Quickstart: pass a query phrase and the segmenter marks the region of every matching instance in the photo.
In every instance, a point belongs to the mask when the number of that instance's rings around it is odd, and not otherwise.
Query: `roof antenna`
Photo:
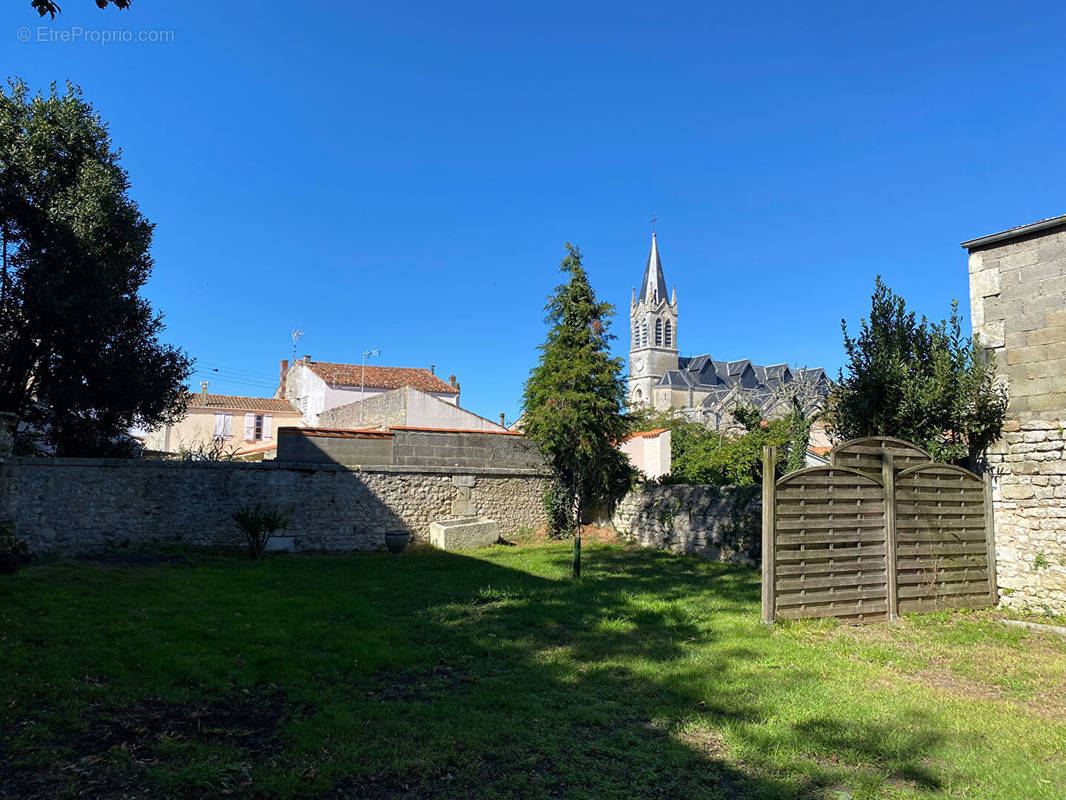
[[[291,333],[291,337],[293,342],[292,357],[292,361],[295,362],[298,342],[300,338],[304,335],[304,332],[298,328],[294,328]]]

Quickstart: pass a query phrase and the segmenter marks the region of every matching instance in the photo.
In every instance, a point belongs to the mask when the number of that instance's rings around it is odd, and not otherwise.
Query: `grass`
[[[396,559],[381,554],[272,556],[260,564],[196,553],[134,565],[42,563],[0,584],[0,797],[645,798],[1060,798],[1066,795],[1066,640],[998,624],[989,613],[937,614],[856,628],[826,623],[760,624],[757,572],[662,553],[596,545],[586,549],[585,578],[568,580],[569,545],[494,548],[460,555],[418,550]]]

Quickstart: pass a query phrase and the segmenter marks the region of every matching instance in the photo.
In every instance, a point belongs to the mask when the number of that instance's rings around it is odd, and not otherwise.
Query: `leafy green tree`
[[[548,299],[545,322],[550,326],[546,340],[540,347],[540,358],[525,385],[523,430],[545,458],[557,483],[568,496],[574,524],[573,576],[580,577],[582,512],[624,490],[633,476],[627,460],[615,445],[627,434],[627,422],[621,412],[625,394],[621,360],[610,356],[608,326],[614,307],[597,299],[584,269],[579,249],[569,244],[559,268],[569,277]]]
[[[116,453],[129,426],[152,428],[178,419],[184,411],[190,360],[181,350],[159,342],[163,320],[139,294],[153,267],[150,251],[153,227],[128,195],[129,181],[102,121],[73,85],[61,95],[53,84],[49,95],[30,95],[25,83],[16,80],[0,95],[0,407],[38,431],[58,455],[104,455]]]
[[[852,339],[842,319],[847,363],[831,400],[831,426],[845,439],[877,435],[895,436],[923,446],[936,459],[981,469],[987,448],[999,437],[1005,418],[1007,403],[1006,391],[995,381],[995,364],[993,354],[981,349],[977,340],[962,336],[957,301],[953,301],[949,318],[936,324],[907,310],[904,299],[891,291],[877,276],[869,318],[862,319],[858,335]]]
[[[746,429],[742,435],[728,435],[687,419],[676,410],[655,411],[642,407],[630,413],[631,431],[667,428],[671,430],[671,473],[662,479],[662,483],[719,485],[758,485],[762,480],[762,449],[766,444],[778,447],[777,475],[803,467],[808,442],[811,421],[796,408],[783,419],[766,421],[757,409],[737,405],[730,413]]]
[[[40,16],[50,15],[53,19],[61,10],[60,6],[52,0],[31,0],[32,7],[37,10]],[[93,0],[99,9],[103,9],[110,5],[114,5],[118,8],[123,9],[127,9],[131,4],[132,0]]]

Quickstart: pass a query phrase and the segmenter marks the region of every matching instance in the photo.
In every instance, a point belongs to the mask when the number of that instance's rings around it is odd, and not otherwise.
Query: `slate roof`
[[[679,369],[666,372],[657,384],[674,388],[689,388],[708,393],[702,404],[706,408],[719,407],[733,396],[743,394],[744,401],[762,408],[775,402],[774,389],[784,384],[803,379],[810,381],[819,387],[819,393],[825,396],[829,390],[829,380],[822,368],[792,370],[784,363],[766,366],[754,365],[747,359],[731,361],[717,361],[706,354],[690,357],[679,357]]]
[[[656,293],[659,300],[670,301],[664,275],[658,251],[656,238],[653,232],[652,243],[641,286],[639,300],[647,302],[653,299],[651,293]]]
[[[423,368],[391,367],[366,365],[364,374],[362,364],[353,365],[313,361],[306,363],[314,373],[331,385],[356,386],[364,385],[369,388],[393,389],[411,386],[422,391],[447,394],[459,394],[458,389],[441,380],[428,370]]]
[[[187,409],[197,409],[268,412],[275,413],[290,413],[299,417],[300,413],[287,399],[265,398],[211,394],[189,393],[188,398]]]

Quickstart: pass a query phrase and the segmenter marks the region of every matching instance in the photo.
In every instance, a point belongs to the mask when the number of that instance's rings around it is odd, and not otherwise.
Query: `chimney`
[[[206,404],[208,393],[209,382],[205,381],[202,381],[201,384],[200,399],[201,403]]]
[[[431,363],[429,370],[432,376],[433,375],[435,374],[435,365],[432,365]]]
[[[457,382],[456,375],[453,374],[449,376],[449,385],[453,388],[457,388]]]
[[[287,374],[289,363],[287,359],[280,360],[280,364],[279,396],[284,399],[286,395]]]
[[[499,422],[500,426],[506,428],[505,419],[505,415],[506,414],[502,413],[499,416]]]
[[[311,360],[311,356],[305,354],[302,359],[305,364],[309,364]]]

